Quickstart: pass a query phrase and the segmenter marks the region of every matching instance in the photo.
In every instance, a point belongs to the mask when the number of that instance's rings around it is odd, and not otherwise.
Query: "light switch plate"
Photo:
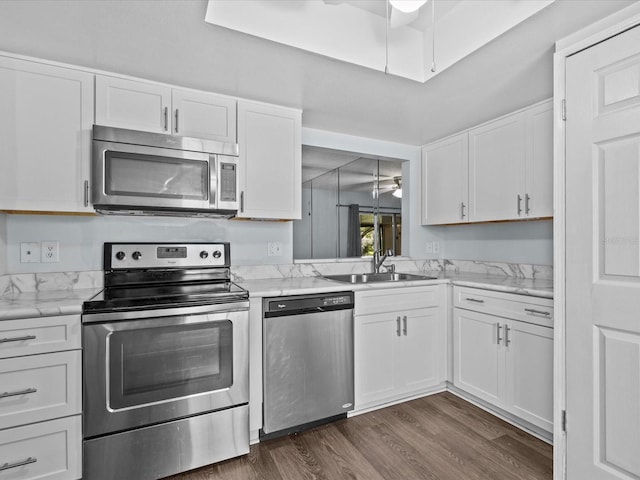
[[[25,242],[20,244],[20,263],[39,263],[41,259],[40,242]]]

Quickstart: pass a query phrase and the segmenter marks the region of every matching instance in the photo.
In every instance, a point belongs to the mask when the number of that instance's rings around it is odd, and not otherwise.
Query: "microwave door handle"
[[[217,169],[218,165],[217,158],[215,155],[209,155],[209,181],[210,197],[209,202],[211,207],[217,207],[218,203],[217,195],[219,190],[218,180],[219,182]]]

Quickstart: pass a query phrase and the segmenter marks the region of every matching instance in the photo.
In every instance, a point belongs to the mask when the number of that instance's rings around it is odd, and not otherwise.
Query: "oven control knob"
[[[134,251],[132,254],[132,258],[135,260],[139,260],[142,256],[141,252],[137,251]]]
[[[208,252],[207,252],[203,250],[203,251],[199,252],[201,253],[199,254],[202,259],[206,259],[208,256]]]
[[[212,255],[213,255],[213,257],[217,259],[221,257],[222,255],[222,254],[219,250],[215,250]]]
[[[125,259],[126,258],[126,254],[122,251],[118,251],[115,255],[116,259],[121,261]]]

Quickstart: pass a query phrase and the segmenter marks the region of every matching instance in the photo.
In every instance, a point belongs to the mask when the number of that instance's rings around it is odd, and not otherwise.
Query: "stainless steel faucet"
[[[381,251],[376,249],[373,254],[372,261],[372,273],[376,274],[380,273],[380,269],[388,256],[393,256],[393,252],[390,248],[386,253],[384,253],[382,257],[380,257]]]

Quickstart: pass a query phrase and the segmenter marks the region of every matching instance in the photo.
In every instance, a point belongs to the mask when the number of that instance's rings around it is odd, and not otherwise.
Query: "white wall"
[[[232,265],[292,263],[292,231],[291,222],[276,222],[148,217],[97,216],[93,217],[48,215],[8,215],[6,223],[7,263],[7,273],[47,272],[97,270],[102,270],[102,246],[104,242],[131,241],[160,242],[167,241],[227,241],[231,242]],[[43,240],[56,240],[60,242],[60,263],[20,263],[20,242],[38,242]],[[267,242],[282,242],[283,252],[282,257],[267,257]],[[0,250],[5,236],[0,234]]]
[[[441,227],[444,231],[444,247],[442,252],[443,258],[472,260],[499,261],[513,263],[525,263],[547,265],[553,265],[553,224],[551,220],[541,221],[515,222]]]
[[[7,258],[6,253],[6,246],[7,230],[6,215],[1,213],[0,214],[0,275],[7,273],[7,267],[6,262]]]

